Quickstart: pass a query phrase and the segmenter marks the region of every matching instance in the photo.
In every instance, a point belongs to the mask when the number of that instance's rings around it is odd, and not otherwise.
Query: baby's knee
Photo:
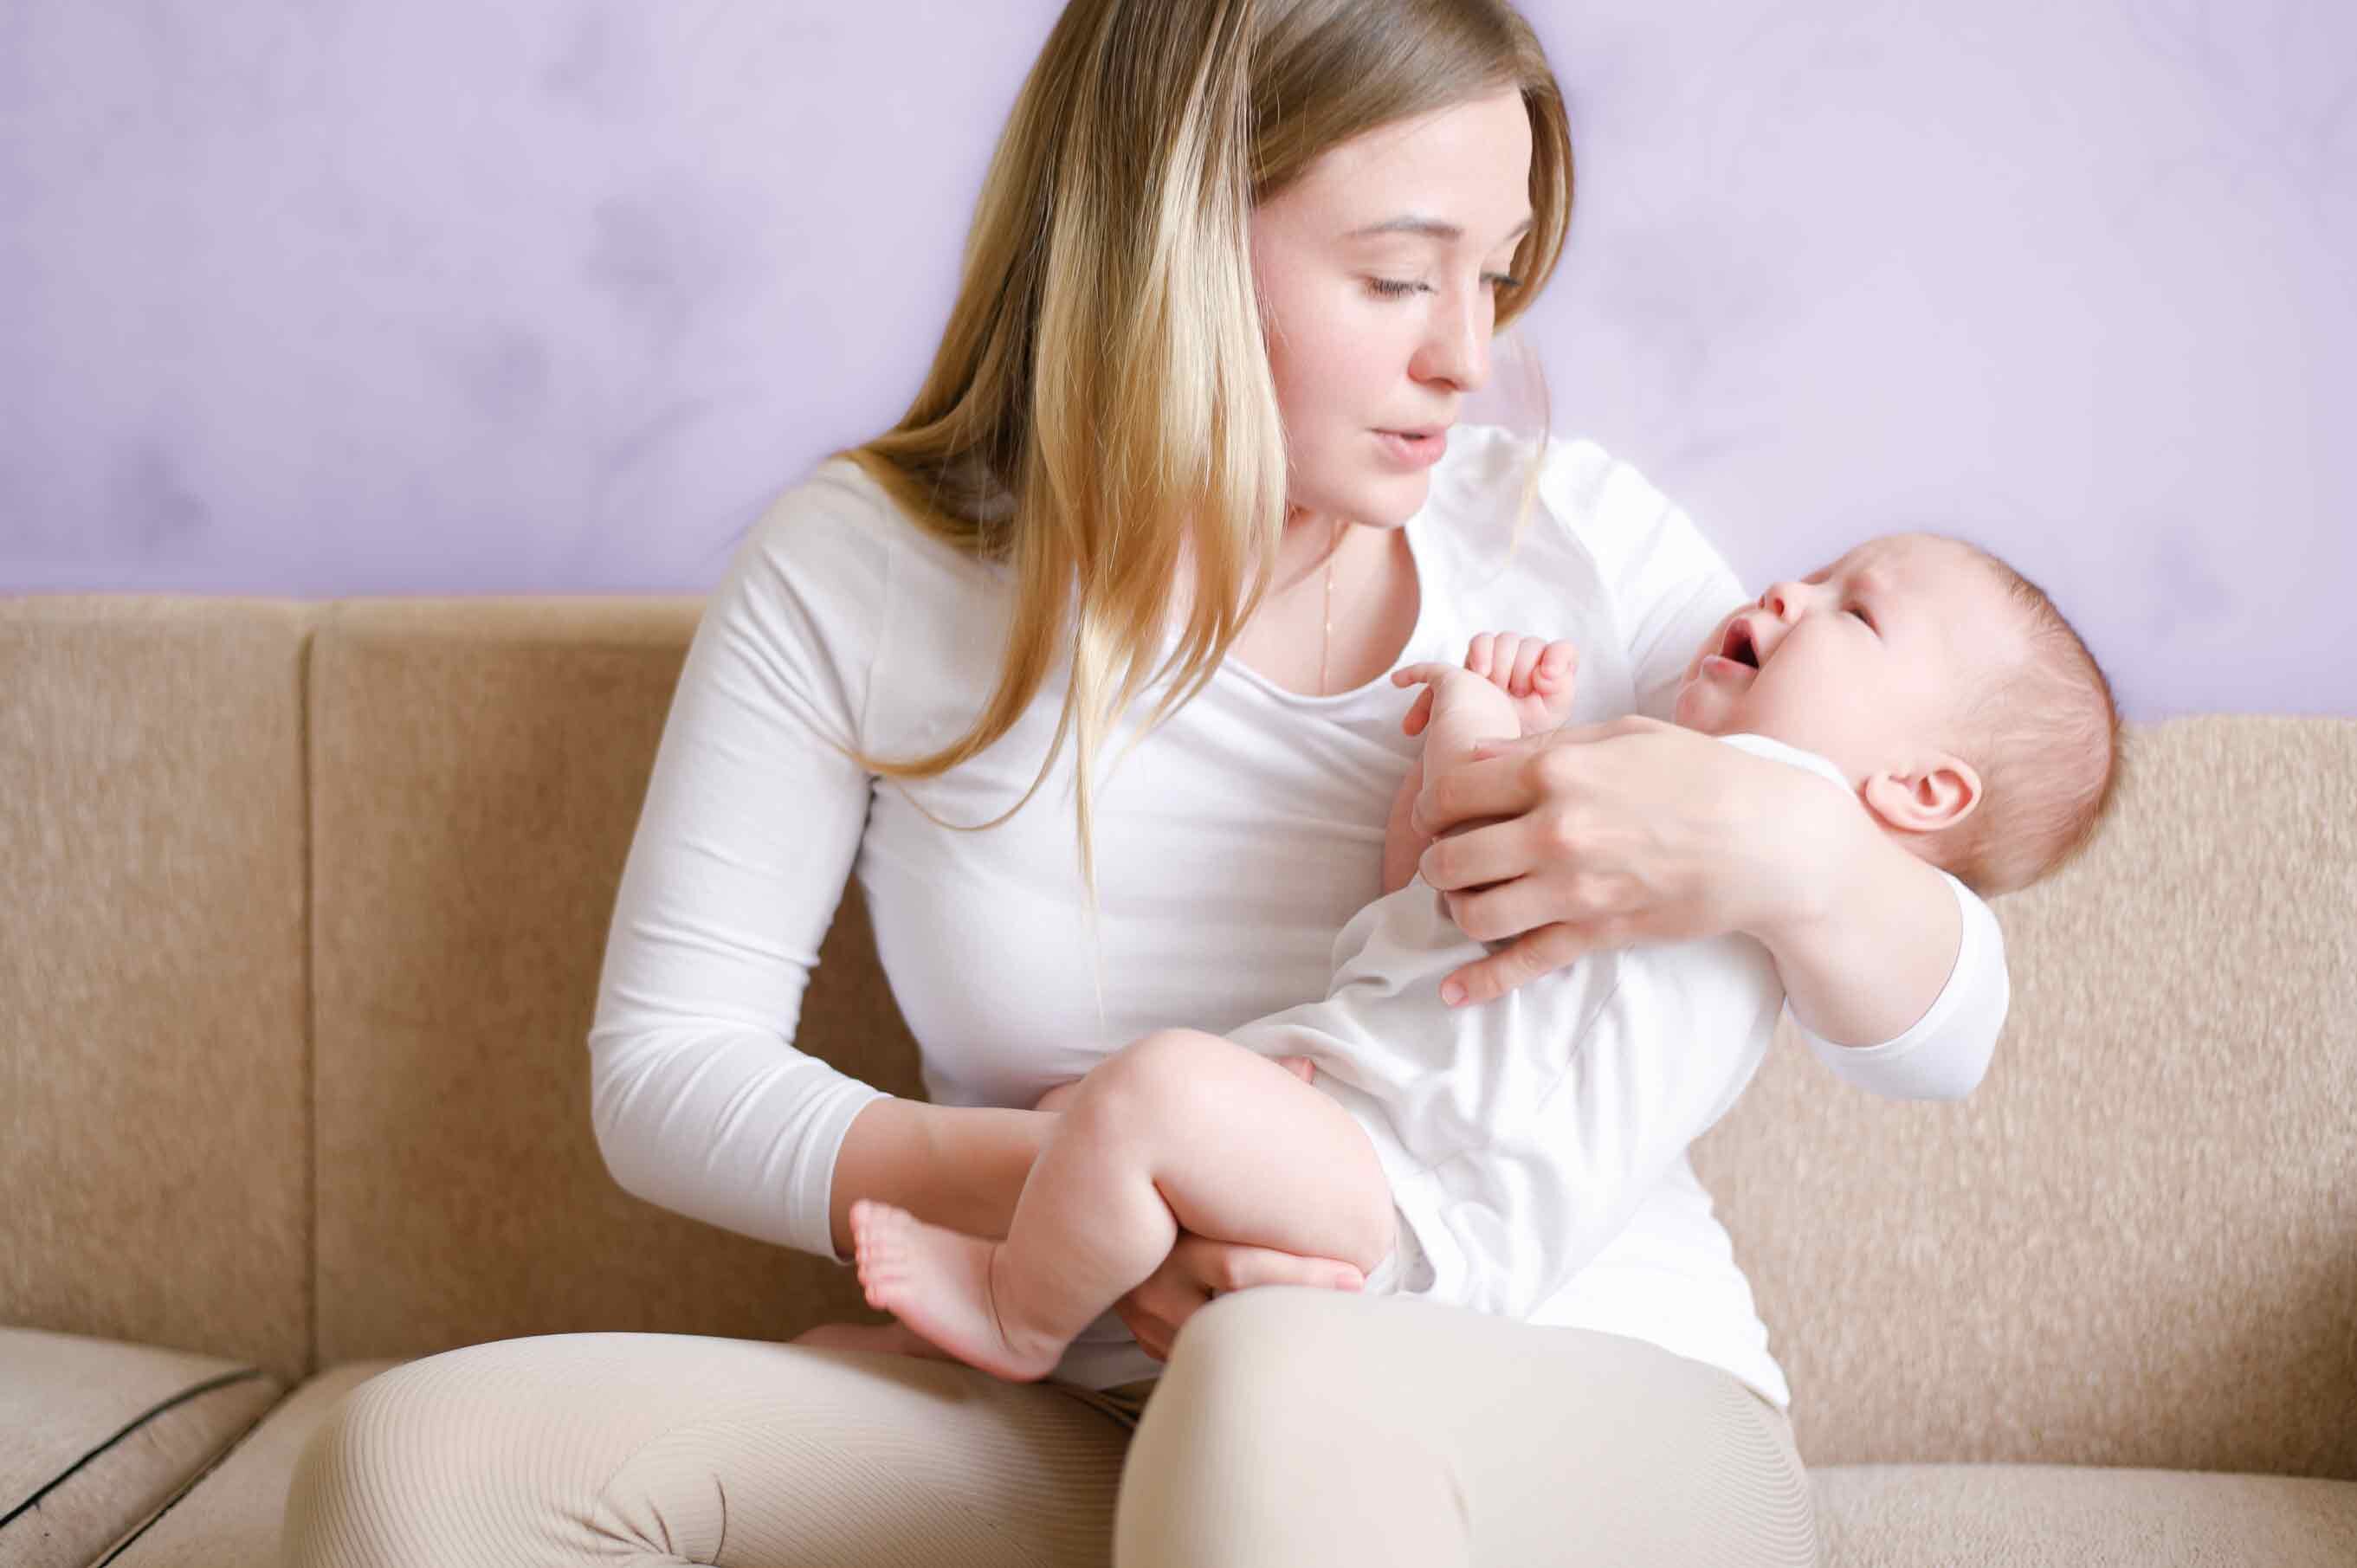
[[[1091,1071],[1083,1083],[1083,1093],[1098,1114],[1120,1112],[1135,1107],[1167,1110],[1203,1089],[1230,1066],[1241,1048],[1222,1037],[1189,1029],[1157,1030],[1130,1043]]]

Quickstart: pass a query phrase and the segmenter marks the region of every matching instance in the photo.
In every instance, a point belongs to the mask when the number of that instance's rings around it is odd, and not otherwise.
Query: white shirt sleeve
[[[1625,637],[1637,712],[1668,720],[1680,680],[1702,638],[1748,597],[1727,564],[1684,513],[1628,465],[1607,457],[1590,443],[1566,441],[1552,444],[1543,483],[1595,556]],[[1950,876],[1964,915],[1961,947],[1944,990],[1917,1023],[1895,1039],[1867,1047],[1828,1043],[1793,1018],[1820,1058],[1843,1079],[1875,1093],[1897,1099],[1961,1099],[1980,1082],[1988,1067],[2009,1005],[2009,985],[2001,931],[1984,900]]]
[[[866,823],[871,780],[842,749],[861,737],[871,653],[883,639],[889,589],[888,524],[872,496],[824,469],[776,500],[738,550],[705,607],[673,699],[611,918],[592,1032],[592,1117],[601,1153],[617,1183],[641,1199],[735,1231],[834,1259],[828,1210],[834,1160],[854,1116],[882,1093],[793,1047],[802,1000]]]

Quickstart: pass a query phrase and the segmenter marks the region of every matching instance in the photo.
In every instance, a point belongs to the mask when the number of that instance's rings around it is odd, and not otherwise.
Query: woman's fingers
[[[1506,949],[1460,969],[1443,981],[1443,1000],[1451,1006],[1478,1005],[1496,999],[1527,983],[1572,963],[1588,950],[1573,927],[1556,923],[1527,933]]]
[[[1159,1317],[1144,1311],[1134,1293],[1116,1302],[1114,1310],[1141,1348],[1155,1360],[1167,1360],[1171,1336],[1168,1326]]]
[[[1565,919],[1565,899],[1561,892],[1541,877],[1526,875],[1470,890],[1445,894],[1449,915],[1467,937],[1484,943],[1512,940]]]
[[[1282,1251],[1219,1241],[1183,1231],[1157,1271],[1114,1305],[1115,1312],[1147,1355],[1167,1360],[1170,1345],[1187,1318],[1217,1295],[1262,1284],[1288,1284],[1353,1290],[1363,1289],[1364,1278],[1355,1267],[1341,1261],[1302,1257]],[[1281,1063],[1308,1065],[1308,1058],[1279,1058]]]
[[[1652,729],[1672,730],[1675,727],[1649,717],[1633,715],[1601,723],[1565,727],[1515,739],[1477,743],[1473,760],[1428,777],[1412,810],[1411,823],[1420,834],[1431,838],[1469,819],[1520,816],[1544,797],[1565,794],[1581,768],[1577,748],[1587,744]]]
[[[1468,829],[1455,836],[1437,839],[1426,848],[1417,867],[1433,888],[1445,894],[1482,887],[1521,877],[1536,867],[1539,860],[1533,822],[1526,817],[1491,821]]]
[[[1286,1284],[1356,1289],[1364,1280],[1351,1265],[1336,1260],[1304,1257],[1271,1249],[1226,1242],[1182,1232],[1168,1262],[1180,1265],[1208,1294],[1223,1294],[1261,1285]]]
[[[1411,810],[1411,822],[1418,833],[1430,838],[1472,818],[1517,817],[1537,803],[1540,792],[1527,772],[1526,749],[1533,741],[1482,743],[1484,748],[1501,752],[1491,758],[1430,772]]]

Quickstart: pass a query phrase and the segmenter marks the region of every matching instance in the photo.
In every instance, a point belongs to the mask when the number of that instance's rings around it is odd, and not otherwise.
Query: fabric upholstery
[[[26,1328],[0,1327],[0,1561],[16,1568],[82,1568],[153,1517],[277,1402],[283,1386],[259,1369],[200,1355]]]
[[[1986,1081],[1963,1103],[1894,1104],[1845,1090],[1792,1041],[1781,1041],[1757,1083],[1702,1149],[1696,1164],[1730,1230],[1794,1390],[1793,1421],[1812,1464],[1981,1460],[2152,1466],[2357,1478],[2357,722],[2206,716],[2135,729],[2115,817],[2088,854],[2047,883],[1996,902],[2014,980],[2013,1009]]]
[[[281,602],[87,596],[0,602],[0,1514],[74,1521],[70,1552],[169,1504],[120,1559],[141,1564],[268,1562],[292,1455],[328,1402],[380,1364],[507,1336],[623,1328],[781,1339],[823,1318],[867,1318],[849,1272],[667,1213],[623,1194],[605,1173],[588,1121],[587,1036],[614,893],[698,603],[658,598]],[[1987,1083],[1962,1105],[1898,1105],[1843,1090],[1789,1039],[1697,1156],[1789,1370],[1835,1563],[2345,1561],[2357,1426],[2357,722],[2218,716],[2136,727],[2117,819],[2085,859],[2047,885],[1997,902],[2016,980],[2013,1014]],[[919,1095],[915,1061],[852,891],[805,1002],[802,1044],[891,1093]],[[328,1365],[178,1502],[169,1498],[309,1369]]]
[[[265,601],[96,596],[0,601],[0,1322],[171,1346],[255,1363],[291,1385],[306,1370],[310,1347],[303,660],[314,607]]]
[[[2357,1482],[2266,1476],[2048,1466],[1938,1465],[1823,1467],[1813,1472],[1824,1568],[2346,1568],[2357,1560]]]
[[[268,1568],[276,1563],[290,1478],[303,1446],[339,1398],[393,1363],[357,1362],[334,1366],[295,1391],[188,1493],[174,1503],[113,1560],[108,1568]]]
[[[692,601],[582,600],[343,603],[318,630],[312,681],[317,874],[319,1354],[322,1360],[413,1356],[526,1332],[655,1329],[780,1339],[826,1317],[872,1320],[849,1270],[688,1219],[630,1197],[606,1173],[589,1120],[587,1039],[613,897],[697,607]],[[804,1037],[849,1070],[895,1092],[918,1096],[914,1050],[882,983],[856,901],[830,937],[806,1004]]]

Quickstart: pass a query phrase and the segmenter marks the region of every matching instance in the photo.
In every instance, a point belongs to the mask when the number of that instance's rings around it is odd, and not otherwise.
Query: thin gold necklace
[[[1335,521],[1330,540],[1325,576],[1323,628],[1318,694],[1321,696],[1328,694],[1329,674],[1332,626],[1336,558],[1341,535],[1341,520],[1338,517]]]

